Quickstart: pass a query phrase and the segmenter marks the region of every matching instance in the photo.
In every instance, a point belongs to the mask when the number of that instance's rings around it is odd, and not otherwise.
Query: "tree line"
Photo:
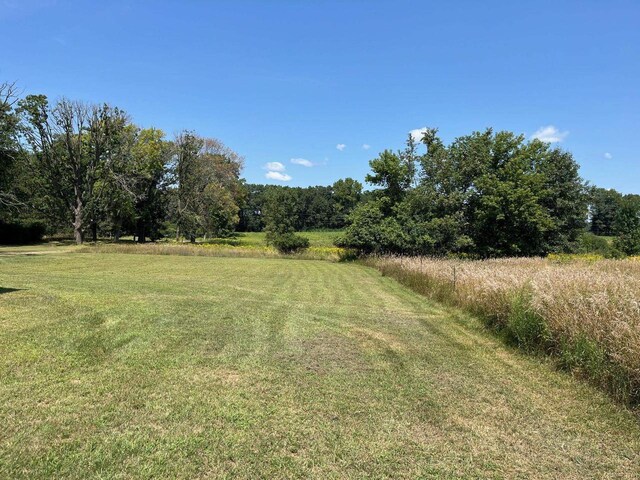
[[[570,153],[535,139],[527,142],[524,136],[505,131],[495,132],[490,129],[457,138],[447,146],[439,137],[436,129],[426,129],[421,140],[425,151],[420,153],[416,142],[409,136],[405,150],[394,152],[387,149],[369,163],[372,171],[365,180],[376,187],[369,201],[359,205],[350,216],[350,222],[337,244],[366,253],[388,253],[434,255],[458,254],[479,257],[546,255],[551,252],[577,252],[596,247],[611,256],[640,253],[640,197],[591,187],[580,178],[578,165]],[[613,245],[601,238],[597,242],[587,235],[588,230],[597,235],[616,235]]]
[[[38,238],[44,233],[70,232],[78,243],[107,236],[117,241],[122,235],[131,235],[140,242],[168,237],[191,240],[231,235],[236,231],[266,231],[270,242],[288,252],[306,245],[294,232],[324,228],[345,229],[337,244],[364,253],[391,253],[437,255],[455,254],[481,257],[545,255],[550,252],[598,251],[608,256],[640,253],[640,197],[589,186],[578,175],[578,166],[570,153],[537,140],[527,141],[524,136],[490,129],[459,137],[446,146],[435,129],[427,129],[419,143],[409,136],[405,150],[386,150],[370,161],[371,171],[365,179],[374,188],[365,192],[361,183],[348,177],[328,186],[299,187],[247,184],[241,177],[244,158],[218,140],[185,130],[169,139],[160,129],[137,127],[124,110],[105,104],[91,104],[65,99],[52,103],[45,95],[19,95],[14,84],[0,84],[0,243]]]
[[[238,226],[238,231],[249,232],[256,232],[263,231],[269,222],[274,223],[273,218],[277,211],[286,212],[278,222],[285,223],[293,231],[302,231],[322,229],[340,229],[345,227],[349,220],[349,216],[357,205],[366,198],[367,194],[363,192],[363,187],[361,183],[351,178],[345,178],[337,181],[329,186],[293,187],[275,185],[249,184],[245,185],[245,201],[240,213],[240,220]]]
[[[235,231],[262,231],[268,223],[283,218],[278,212],[286,211],[286,221],[271,230],[288,231],[344,227],[351,212],[362,196],[362,184],[352,179],[339,180],[332,185],[303,188],[246,184],[240,176],[244,159],[220,141],[185,130],[170,139],[159,129],[137,127],[124,110],[105,104],[89,104],[64,98],[52,104],[45,95],[19,96],[15,84],[0,84],[0,233],[0,240],[22,240],[25,232],[33,232],[37,238],[42,233],[72,232],[75,242],[82,243],[88,235],[92,241],[107,236],[117,241],[122,235],[132,235],[140,242],[171,236],[195,241],[197,237],[216,237],[229,235]]]
[[[191,131],[183,131],[170,140],[160,129],[137,127],[123,110],[106,104],[98,105],[63,99],[52,104],[45,95],[29,95],[19,99],[14,85],[4,83],[0,89],[0,218],[6,225],[10,222],[41,222],[49,232],[72,230],[75,242],[82,243],[88,233],[95,242],[99,233],[111,235],[117,240],[123,233],[133,234],[141,242],[160,238],[168,221],[179,235],[192,240],[202,234],[219,235],[234,230],[239,219],[238,214],[243,192],[239,175],[244,159],[217,139],[203,137]]]

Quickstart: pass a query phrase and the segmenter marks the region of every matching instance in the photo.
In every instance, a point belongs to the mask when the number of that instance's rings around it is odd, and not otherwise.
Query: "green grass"
[[[0,256],[0,478],[613,478],[637,478],[640,474],[640,427],[633,413],[613,403],[604,394],[552,368],[542,360],[521,355],[486,333],[475,318],[429,301],[370,268],[361,265],[299,260],[75,253]]]

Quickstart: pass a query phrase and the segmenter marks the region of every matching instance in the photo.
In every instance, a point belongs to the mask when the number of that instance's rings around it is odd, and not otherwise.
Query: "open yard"
[[[544,360],[524,356],[486,333],[478,320],[453,308],[438,305],[366,266],[325,261],[66,252],[36,255],[17,254],[0,256],[0,478],[419,478],[638,478],[640,474],[640,425],[636,416],[596,389],[554,369]]]

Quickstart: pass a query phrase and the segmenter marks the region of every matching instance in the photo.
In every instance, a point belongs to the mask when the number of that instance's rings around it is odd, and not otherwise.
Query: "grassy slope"
[[[70,255],[0,256],[0,348],[0,478],[85,478],[96,475],[102,478],[293,477],[336,477],[635,478],[640,474],[640,428],[635,417],[597,391],[533,359],[516,354],[485,333],[474,319],[430,302],[371,269],[356,265],[311,261],[75,253]]]

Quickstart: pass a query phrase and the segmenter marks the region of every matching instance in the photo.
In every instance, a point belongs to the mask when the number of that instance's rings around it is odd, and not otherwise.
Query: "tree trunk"
[[[140,221],[138,223],[137,233],[138,237],[138,243],[145,243],[146,237],[145,227],[144,222]]]
[[[83,211],[83,206],[81,201],[77,199],[76,205],[74,209],[74,221],[73,225],[74,229],[74,238],[77,244],[82,244],[84,239],[83,232],[83,223],[82,219]]]
[[[92,240],[95,244],[97,241],[97,223],[94,221],[93,220],[91,225],[92,235]]]

